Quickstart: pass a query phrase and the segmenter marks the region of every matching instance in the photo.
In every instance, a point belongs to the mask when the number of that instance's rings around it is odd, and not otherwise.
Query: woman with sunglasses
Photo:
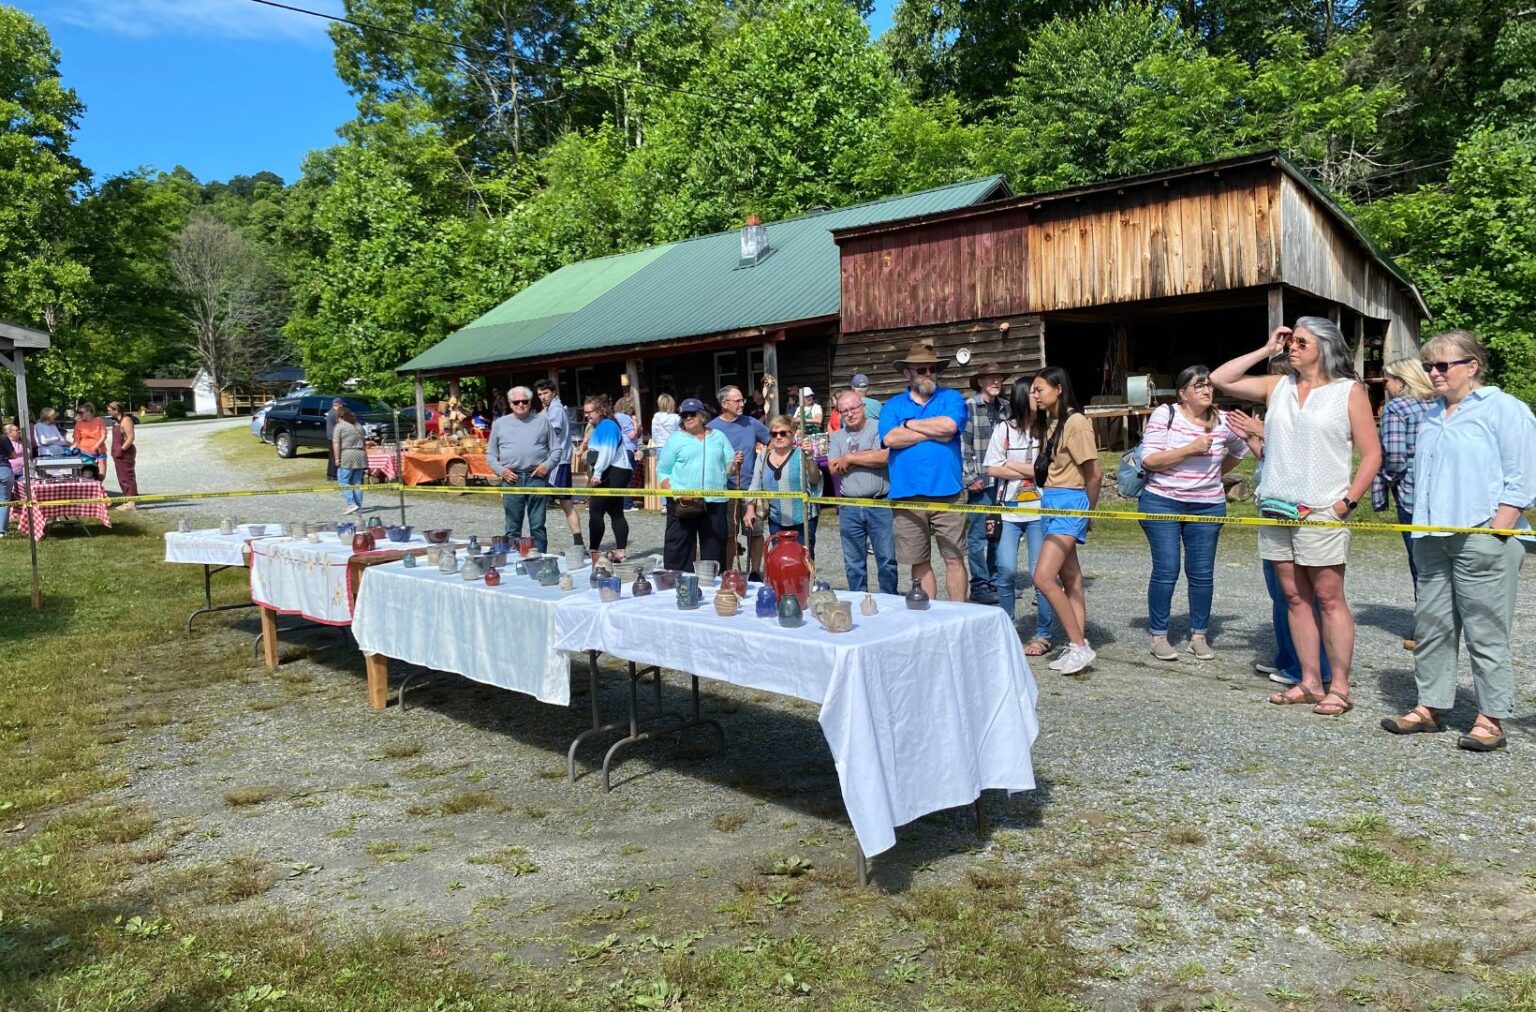
[[[1277,327],[1262,348],[1224,363],[1210,375],[1217,389],[1230,396],[1266,403],[1264,468],[1257,494],[1264,513],[1304,519],[1346,520],[1353,513],[1381,465],[1381,446],[1368,396],[1353,369],[1349,348],[1338,325],[1327,318],[1303,316],[1293,328]],[[1311,704],[1315,714],[1337,717],[1353,708],[1348,681],[1356,628],[1343,591],[1350,536],[1346,528],[1318,525],[1260,527],[1258,542],[1260,559],[1271,561],[1288,605],[1290,630],[1301,666],[1302,682],[1268,698],[1275,705]],[[1283,354],[1287,369],[1278,375],[1249,376],[1249,369]],[[1323,687],[1320,659],[1325,650],[1333,676],[1329,687]],[[1358,452],[1359,462],[1351,474],[1352,457]]]
[[[1441,716],[1456,704],[1458,639],[1466,639],[1479,714],[1469,731],[1457,740],[1459,749],[1490,752],[1507,744],[1501,723],[1514,715],[1515,693],[1510,641],[1516,609],[1519,572],[1530,537],[1487,534],[1445,534],[1415,531],[1411,534],[1420,583],[1415,615],[1417,706],[1403,716],[1383,719],[1382,728],[1396,734],[1443,730]],[[1536,501],[1536,418],[1523,402],[1485,383],[1487,352],[1472,332],[1456,329],[1434,337],[1422,347],[1423,365],[1439,398],[1420,424],[1415,457],[1413,524],[1528,531],[1531,527],[1522,514]]]
[[[701,400],[687,397],[679,407],[682,428],[668,440],[658,463],[659,486],[666,489],[726,490],[728,478],[741,466],[725,433],[707,427],[708,418]],[[664,543],[664,563],[667,569],[692,572],[695,558],[715,561],[724,567],[727,530],[727,500],[723,497],[681,498],[669,496],[666,501],[667,518]]]
[[[763,491],[820,494],[822,475],[808,438],[798,451],[794,441],[795,421],[786,415],[778,415],[769,422],[770,445],[759,457],[749,487],[750,491]],[[797,499],[772,498],[767,500],[768,535],[787,529],[798,532],[801,541],[814,561],[814,544],[809,538],[807,523],[816,507]],[[744,513],[744,526],[750,530],[755,527],[758,510],[756,501],[749,501]]]
[[[590,487],[609,489],[629,489],[633,475],[629,460],[624,452],[622,430],[611,414],[611,409],[607,396],[599,394],[587,398],[584,403],[584,415],[592,429],[587,445],[585,460]],[[617,551],[612,561],[621,562],[626,559],[629,527],[624,511],[624,495],[594,495],[589,498],[588,545],[592,552],[600,551],[605,529],[605,519],[611,523]]]

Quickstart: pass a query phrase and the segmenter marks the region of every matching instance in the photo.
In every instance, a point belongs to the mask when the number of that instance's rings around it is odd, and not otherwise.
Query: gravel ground
[[[1411,592],[1397,536],[1357,537],[1346,588],[1359,624],[1352,713],[1334,719],[1264,702],[1273,686],[1251,668],[1272,650],[1268,606],[1250,532],[1231,528],[1222,536],[1212,637],[1218,659],[1161,664],[1146,653],[1144,603],[1147,550],[1130,523],[1097,531],[1083,553],[1096,665],[1085,677],[1064,678],[1036,665],[1042,733],[1034,751],[1039,790],[987,800],[994,835],[979,844],[966,811],[940,813],[901,829],[899,846],[873,863],[877,889],[899,895],[1001,863],[1041,890],[1071,890],[1071,939],[1093,957],[1081,1000],[1092,1008],[1434,1007],[1455,996],[1498,991],[1501,972],[1530,970],[1536,946],[1536,820],[1529,785],[1536,773],[1536,689],[1531,622],[1516,631],[1518,718],[1505,723],[1511,747],[1487,756],[1457,752],[1453,735],[1387,736],[1376,721],[1413,703],[1411,657],[1399,644],[1411,626]],[[221,660],[205,691],[158,702],[164,722],[121,795],[185,826],[164,863],[146,875],[183,874],[248,853],[299,870],[262,899],[333,918],[339,928],[380,921],[470,928],[474,948],[554,961],[610,933],[731,932],[784,918],[761,904],[743,913],[735,882],[782,855],[805,855],[819,869],[796,914],[799,931],[834,924],[853,898],[847,855],[851,842],[831,762],[810,705],[726,686],[708,686],[705,710],[725,722],[729,751],[717,757],[707,736],[637,747],[619,769],[623,785],[604,796],[593,777],[563,782],[564,746],[586,722],[584,692],[567,712],[442,676],[414,696],[410,712],[367,710],[359,655],[334,631],[286,636],[283,668],[273,677],[249,662],[249,619],[209,620],[198,646]],[[145,427],[141,471],[146,490],[230,488],[216,461],[186,469],[213,423]],[[500,521],[495,497],[417,496],[408,507],[412,521],[490,533]],[[234,509],[253,520],[339,516],[339,495],[246,500]],[[631,555],[660,549],[658,515],[633,513]],[[820,535],[821,572],[843,587],[833,519]],[[1475,714],[1466,674],[1451,725],[1467,727]],[[270,786],[271,800],[236,806],[228,791]],[[603,703],[618,713],[622,681],[606,679]],[[551,519],[553,551],[569,542],[564,523]],[[667,701],[681,705],[687,682],[673,675]],[[1174,639],[1184,640],[1182,589],[1175,603]],[[191,505],[192,514],[214,520],[225,506]],[[1532,602],[1536,567],[1526,568],[1523,602]]]

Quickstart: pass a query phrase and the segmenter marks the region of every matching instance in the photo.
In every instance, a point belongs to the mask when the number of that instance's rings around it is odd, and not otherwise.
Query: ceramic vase
[[[631,590],[632,597],[638,598],[650,595],[653,591],[652,585],[646,578],[643,572],[638,572],[632,585]]]
[[[598,582],[599,599],[604,603],[611,603],[621,599],[621,580],[616,576],[602,576]]]
[[[375,528],[383,528],[384,524],[382,520],[379,516],[375,515],[369,517],[366,523],[366,527],[370,529]]]
[[[824,586],[812,591],[806,602],[806,609],[820,622],[822,610],[829,605],[839,603],[835,592]]]
[[[471,555],[477,555],[481,553],[481,547],[477,536],[473,534],[469,536],[466,547],[467,553]]]
[[[484,581],[487,586],[494,587],[499,586],[501,582],[501,576],[498,569],[493,566],[484,571]]]
[[[349,539],[357,532],[356,523],[349,521],[340,522],[335,525],[335,532],[338,539]]]
[[[234,525],[230,519],[224,518],[220,523],[219,530],[221,535],[230,535],[234,533]]]
[[[800,602],[809,598],[813,571],[806,548],[799,541],[799,531],[783,530],[772,535],[764,569],[765,582],[770,585],[781,602],[786,595],[795,595]]]
[[[700,587],[712,587],[719,572],[719,563],[712,560],[699,560],[694,563],[694,573],[698,577]]]
[[[466,581],[476,581],[483,577],[484,571],[480,557],[475,555],[467,555],[461,567],[461,576]]]
[[[438,568],[440,573],[447,574],[451,574],[457,572],[458,568],[458,564],[455,551],[451,548],[445,546],[440,549],[439,554]]]
[[[757,616],[761,618],[768,617],[775,617],[777,613],[777,596],[771,587],[765,584],[760,587],[755,600],[755,611]]]
[[[540,570],[537,577],[537,582],[542,586],[556,586],[561,580],[557,559],[549,558],[547,563]]]
[[[799,599],[795,594],[791,593],[778,598],[778,621],[781,626],[787,628],[797,628],[803,624],[803,614]]]
[[[930,605],[930,598],[919,584],[915,583],[905,597],[906,606],[910,610],[927,610]]]
[[[372,534],[366,531],[354,533],[351,543],[353,553],[366,552],[374,550],[376,546],[375,540]]]
[[[747,578],[741,571],[733,569],[720,574],[720,588],[733,590],[738,596],[743,597],[747,594],[748,586]]]
[[[824,629],[830,633],[844,633],[853,629],[852,602],[835,601],[824,605],[816,617]]]
[[[677,571],[665,569],[658,569],[652,572],[655,588],[662,591],[675,590],[677,586]]]
[[[690,610],[697,609],[701,602],[701,592],[697,575],[690,573],[679,573],[677,577],[676,594],[677,605],[680,610]]]
[[[860,605],[861,614],[868,616],[872,616],[878,613],[879,609],[878,604],[872,593],[866,593]]]
[[[734,590],[721,587],[714,596],[713,604],[717,614],[723,617],[732,617],[738,613],[740,606],[740,597]]]
[[[404,557],[402,561],[404,568],[417,568],[418,564],[416,555],[413,553],[407,553]]]

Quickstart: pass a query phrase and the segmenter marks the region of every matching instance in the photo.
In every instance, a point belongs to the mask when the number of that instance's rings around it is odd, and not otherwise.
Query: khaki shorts
[[[946,559],[964,559],[967,554],[966,533],[970,515],[965,513],[922,510],[905,508],[893,510],[892,525],[897,562],[906,565],[929,562],[931,558],[930,540],[936,538],[941,556]],[[900,500],[904,502],[929,502],[955,504],[962,503],[966,495],[962,492],[951,497],[923,496]]]
[[[1343,566],[1347,561],[1352,532],[1345,527],[1303,526],[1265,526],[1260,528],[1258,536],[1258,553],[1261,560],[1290,562],[1307,567]],[[1332,519],[1332,511],[1325,509],[1323,519]]]

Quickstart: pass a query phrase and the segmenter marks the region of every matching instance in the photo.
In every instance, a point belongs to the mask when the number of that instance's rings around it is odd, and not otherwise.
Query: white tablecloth
[[[172,531],[165,534],[165,562],[197,564],[215,566],[245,566],[249,555],[248,542],[254,537],[248,524],[240,524],[234,533],[227,535],[220,534],[218,527],[187,532]],[[267,524],[262,537],[281,536],[282,528],[280,524]]]
[[[755,584],[735,617],[723,618],[714,613],[709,590],[699,610],[679,611],[671,590],[599,607],[595,624],[567,630],[555,645],[571,650],[597,649],[625,659],[797,697],[821,705],[820,723],[834,758],[849,816],[865,855],[877,854],[895,845],[895,828],[928,813],[972,803],[986,787],[1023,791],[1035,787],[1030,752],[1038,730],[1035,709],[1037,689],[1019,639],[1006,615],[996,607],[935,601],[927,612],[908,611],[899,596],[876,595],[881,611],[871,618],[858,613],[859,594],[842,592],[840,599],[854,601],[855,629],[842,635],[825,632],[808,613],[801,629],[784,629],[773,618],[754,617]]]
[[[350,537],[343,541],[330,532],[320,534],[318,543],[311,543],[305,538],[266,538],[251,542],[250,586],[252,602],[285,614],[299,614],[312,621],[332,625],[349,625],[352,621],[352,603],[346,564],[353,555]],[[425,539],[416,534],[409,543],[379,542],[378,551],[425,547]]]
[[[555,647],[557,625],[580,632],[594,623],[599,607],[597,592],[588,588],[587,569],[573,573],[577,589],[562,591],[513,574],[510,566],[502,570],[503,582],[494,588],[479,580],[466,582],[460,574],[444,574],[424,563],[412,569],[395,562],[368,568],[361,583],[353,617],[353,634],[362,650],[534,696],[545,703],[568,705],[570,697],[569,655]]]

